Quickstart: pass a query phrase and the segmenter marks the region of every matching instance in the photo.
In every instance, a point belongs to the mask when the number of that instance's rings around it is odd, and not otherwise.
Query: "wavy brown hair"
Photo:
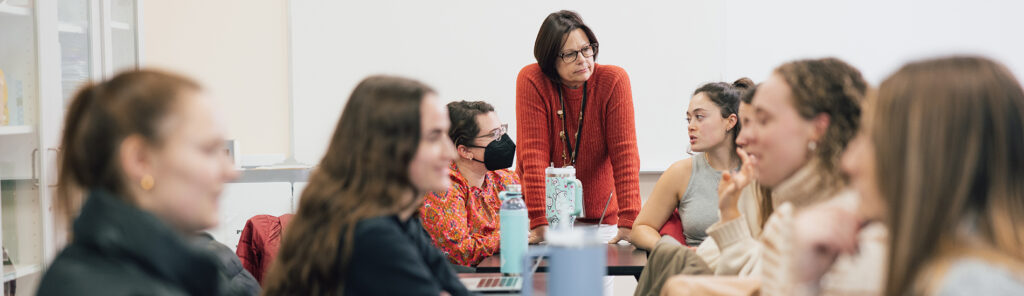
[[[846,186],[846,178],[839,168],[841,155],[858,130],[862,104],[869,87],[858,70],[840,59],[829,57],[827,58],[798,60],[786,63],[776,68],[774,72],[784,79],[792,93],[792,103],[798,114],[808,121],[820,114],[828,114],[829,124],[823,136],[817,143],[817,148],[813,151],[812,158],[819,160],[824,185],[831,189],[840,189]]]
[[[1024,93],[1018,81],[1006,67],[986,58],[974,57],[950,57],[907,64],[882,83],[872,107],[869,131],[876,157],[877,183],[887,206],[886,220],[891,232],[886,295],[922,294],[922,281],[935,280],[935,262],[982,250],[998,255],[995,263],[1024,262],[1024,196]]]
[[[296,215],[284,233],[281,247],[264,284],[264,295],[342,295],[352,255],[355,227],[359,221],[378,216],[395,214],[412,206],[402,197],[417,191],[410,179],[409,167],[418,147],[421,135],[421,104],[423,97],[434,92],[430,87],[417,81],[392,76],[371,76],[359,83],[351,94],[335,130],[326,153],[302,194]]]
[[[75,96],[68,108],[61,138],[62,149],[58,161],[58,183],[55,207],[61,228],[68,226],[77,214],[86,192],[90,190],[103,190],[129,204],[136,204],[128,189],[134,182],[127,179],[117,156],[121,143],[129,136],[138,135],[149,145],[160,146],[164,137],[160,127],[170,113],[175,112],[180,100],[188,94],[201,91],[199,84],[186,77],[170,73],[151,70],[123,72],[107,81],[84,86]]]
[[[477,116],[489,113],[494,111],[493,106],[486,102],[482,101],[455,101],[447,104],[448,113],[452,125],[448,135],[455,145],[474,146],[477,135],[481,130],[477,122]]]

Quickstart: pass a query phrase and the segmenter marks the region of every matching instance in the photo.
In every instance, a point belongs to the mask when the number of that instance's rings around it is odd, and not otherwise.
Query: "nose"
[[[449,138],[444,141],[445,148],[443,149],[442,158],[449,162],[454,161],[458,157],[458,153],[457,149],[454,144]]]
[[[691,132],[696,131],[697,127],[695,122],[693,121],[689,121],[687,124],[687,130]]]
[[[576,53],[576,63],[577,65],[581,65],[585,63],[587,59],[588,58],[584,56],[582,51]]]

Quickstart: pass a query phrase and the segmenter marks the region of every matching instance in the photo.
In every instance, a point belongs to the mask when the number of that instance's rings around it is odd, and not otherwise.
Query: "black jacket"
[[[361,220],[356,226],[355,241],[344,287],[344,295],[437,295],[443,290],[455,296],[469,294],[449,264],[447,258],[435,248],[422,226],[416,215],[404,223],[396,216],[385,216]]]
[[[192,246],[180,235],[154,216],[124,202],[105,192],[92,191],[73,227],[74,241],[60,253],[44,275],[37,295],[220,295],[219,270],[214,257],[208,253]]]
[[[261,290],[260,284],[251,273],[244,269],[238,256],[227,246],[217,241],[208,233],[201,233],[194,238],[195,243],[216,256],[220,264],[221,276],[221,295],[230,296],[255,296],[260,294]]]

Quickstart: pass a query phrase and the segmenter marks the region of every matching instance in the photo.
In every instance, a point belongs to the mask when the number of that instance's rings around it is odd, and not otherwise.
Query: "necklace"
[[[575,139],[576,147],[573,147],[567,135],[567,123],[564,117],[565,103],[563,98],[561,85],[557,85],[558,89],[559,99],[561,105],[561,109],[557,111],[557,115],[562,122],[563,129],[560,133],[560,137],[564,143],[562,156],[563,158],[563,166],[567,164],[575,166],[580,144],[582,133],[584,113],[587,101],[587,82],[584,82],[583,87],[583,96],[579,113],[577,130],[575,134]]]

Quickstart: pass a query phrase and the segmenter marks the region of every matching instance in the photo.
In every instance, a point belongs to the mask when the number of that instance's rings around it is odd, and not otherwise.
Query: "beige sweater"
[[[769,235],[767,229],[761,239],[763,250],[760,276],[762,285],[762,295],[881,295],[883,290],[887,244],[887,229],[880,223],[873,223],[868,225],[858,233],[858,254],[841,254],[818,282],[799,282],[796,278],[797,271],[796,251],[792,244],[793,238],[795,207],[786,202],[776,211],[766,224],[778,230],[778,235]],[[847,191],[826,202],[852,211],[857,209],[858,196],[852,192]]]
[[[759,203],[754,193],[756,189],[752,183],[742,191],[738,201],[738,207],[742,218],[718,222],[706,229],[709,236],[698,248],[697,252],[718,275],[731,275],[748,276],[759,273],[763,249],[758,239],[767,234],[770,238],[785,230],[778,224],[773,225],[771,216],[762,228],[759,215]],[[837,194],[842,186],[841,181],[827,179],[825,174],[819,172],[818,161],[811,161],[786,180],[774,188],[772,193],[773,205],[777,212],[782,204],[790,203],[799,208],[830,199]]]
[[[710,291],[694,287],[713,287],[717,285],[732,285],[746,277],[751,283],[760,282],[763,295],[867,295],[880,294],[882,289],[885,257],[886,231],[881,225],[870,225],[859,233],[860,251],[859,255],[842,255],[819,283],[797,283],[795,276],[795,256],[792,244],[795,212],[809,205],[821,202],[835,203],[852,211],[857,209],[857,196],[851,192],[840,192],[836,182],[825,180],[815,170],[816,164],[810,163],[777,187],[773,194],[775,210],[762,229],[758,217],[758,204],[751,185],[741,193],[738,207],[742,214],[741,218],[714,224],[708,230],[709,238],[697,248],[697,252],[715,273],[722,281],[704,279],[692,280],[683,277],[673,278],[674,286],[683,287],[691,291]],[[666,289],[673,285],[666,284]]]
[[[873,223],[862,229],[858,236],[859,244],[859,253],[855,255],[841,255],[818,283],[799,283],[796,278],[796,265],[792,245],[784,242],[792,241],[792,232],[784,230],[792,229],[793,205],[786,203],[779,207],[766,224],[771,225],[779,225],[777,236],[767,229],[761,237],[764,242],[760,245],[760,258],[754,261],[760,272],[755,274],[724,276],[705,276],[679,275],[669,278],[662,287],[662,295],[882,295],[884,282],[887,241],[887,232],[885,227],[879,223]],[[851,194],[844,194],[829,202],[850,204],[855,206],[856,196]]]

